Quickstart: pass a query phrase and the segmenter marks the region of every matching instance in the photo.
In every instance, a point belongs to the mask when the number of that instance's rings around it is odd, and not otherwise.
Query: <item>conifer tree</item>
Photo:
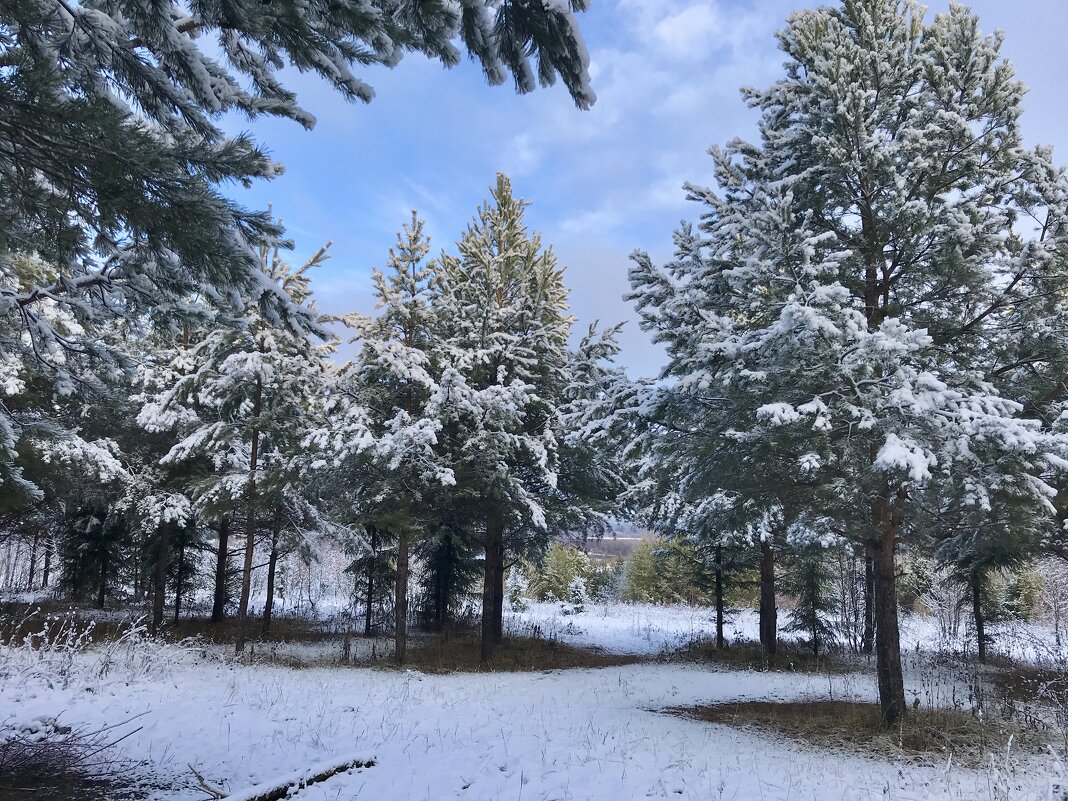
[[[829,586],[831,579],[831,567],[824,545],[808,531],[803,531],[792,537],[790,552],[791,569],[786,587],[795,598],[795,606],[789,615],[785,631],[803,634],[813,652],[816,656],[837,638],[828,620],[835,609],[829,594]]]
[[[373,271],[378,314],[372,318],[352,314],[342,319],[357,331],[358,356],[339,371],[325,406],[326,424],[311,435],[309,441],[325,454],[324,463],[340,469],[332,481],[342,481],[347,506],[366,526],[371,524],[395,542],[394,632],[396,661],[404,662],[407,637],[409,564],[412,542],[425,534],[434,521],[430,498],[440,487],[454,483],[453,467],[436,449],[442,422],[434,399],[439,390],[437,325],[431,305],[431,270],[424,261],[430,247],[421,221],[413,210],[410,223],[405,224],[389,254],[386,271]]]
[[[329,347],[317,345],[309,332],[300,327],[276,326],[253,308],[247,319],[235,325],[222,320],[214,326],[192,334],[195,341],[183,342],[158,364],[145,372],[143,402],[137,421],[148,432],[174,431],[181,436],[159,460],[164,467],[202,465],[188,474],[188,493],[199,509],[210,516],[240,515],[246,524],[236,650],[244,650],[255,545],[261,524],[282,504],[292,474],[288,463],[298,457],[315,396],[324,385]],[[265,282],[274,284],[307,319],[314,321],[318,316],[309,292],[307,272],[326,258],[326,247],[319,250],[300,269],[292,270],[282,259],[277,249],[260,248],[260,268]]]
[[[442,255],[438,270],[437,318],[441,327],[443,370],[438,399],[444,416],[443,443],[459,486],[479,500],[485,546],[481,658],[489,659],[502,634],[506,553],[518,554],[542,540],[549,525],[547,507],[558,484],[558,410],[568,383],[566,346],[571,324],[562,272],[551,249],[543,249],[539,234],[529,234],[522,219],[527,202],[513,197],[510,179],[499,173],[489,201],[483,205],[457,245],[459,256]]]
[[[890,723],[905,712],[897,615],[896,556],[899,539],[915,529],[925,488],[950,476],[961,477],[962,501],[985,510],[994,491],[1049,516],[1050,474],[1062,466],[1063,439],[1040,420],[1024,415],[1024,402],[1000,393],[993,353],[1019,335],[1018,321],[1041,301],[1033,286],[1064,287],[1064,185],[1045,152],[1022,147],[1019,129],[1021,86],[999,54],[1000,38],[981,35],[974,15],[959,5],[925,25],[920,6],[895,0],[845,0],[841,6],[795,13],[778,39],[787,59],[786,76],[766,91],[744,90],[747,101],[761,112],[759,144],[736,141],[713,154],[719,191],[689,186],[689,195],[704,206],[702,235],[686,258],[660,271],[639,255],[634,272],[635,291],[645,324],[668,342],[676,383],[658,390],[684,422],[678,459],[743,446],[739,477],[753,487],[768,487],[760,453],[772,453],[797,513],[833,514],[845,530],[870,545],[873,561],[876,663],[883,718]],[[1015,226],[1024,218],[1046,220],[1034,235]]]
[[[562,79],[577,106],[587,108],[596,100],[588,79],[588,56],[574,17],[586,0],[546,3],[467,0],[457,3],[387,0],[295,3],[222,0],[189,3],[128,0],[70,3],[59,0],[29,0],[0,6],[0,377],[0,480],[34,496],[34,484],[23,479],[15,444],[24,437],[73,440],[37,398],[10,400],[30,372],[60,394],[89,389],[129,364],[105,334],[115,320],[143,327],[160,311],[168,323],[200,314],[189,298],[199,295],[231,315],[250,302],[273,324],[302,315],[284,292],[263,277],[256,250],[280,243],[281,228],[266,212],[245,210],[220,188],[274,177],[283,170],[246,134],[227,136],[220,124],[224,115],[287,117],[310,129],[315,120],[281,79],[284,68],[317,73],[347,100],[369,102],[375,93],[355,72],[360,66],[395,66],[406,52],[416,52],[455,66],[464,51],[480,63],[489,84],[502,84],[510,74],[519,93]],[[38,259],[46,268],[31,275],[24,268],[26,258]]]

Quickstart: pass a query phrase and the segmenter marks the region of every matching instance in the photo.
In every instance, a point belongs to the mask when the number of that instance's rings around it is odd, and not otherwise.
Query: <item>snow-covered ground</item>
[[[1047,800],[1052,764],[1017,764],[1014,754],[977,773],[946,766],[922,767],[805,748],[771,736],[683,719],[657,711],[665,707],[730,699],[788,699],[835,696],[873,697],[873,681],[861,676],[827,677],[751,672],[720,672],[697,666],[644,664],[613,668],[516,674],[465,674],[439,676],[355,668],[293,670],[279,667],[235,665],[203,660],[172,647],[153,651],[162,662],[131,675],[118,664],[104,678],[79,674],[66,689],[38,678],[0,688],[0,720],[9,725],[49,716],[71,725],[117,725],[116,733],[134,732],[118,746],[127,757],[150,762],[159,776],[175,783],[157,799],[197,799],[190,765],[212,783],[236,791],[325,760],[352,755],[376,759],[375,767],[336,777],[300,792],[299,801],[435,799],[738,799],[836,801],[851,799]]]
[[[201,799],[191,769],[233,793],[323,761],[352,757],[374,758],[375,766],[335,777],[299,792],[298,801],[489,799],[622,801],[648,798],[835,801],[851,799],[953,799],[959,801],[1047,801],[1051,782],[1061,769],[1052,759],[1024,759],[1013,753],[997,756],[981,771],[962,770],[952,764],[921,766],[804,747],[775,736],[682,719],[659,711],[666,707],[738,699],[875,698],[871,675],[826,676],[718,670],[702,665],[649,663],[608,668],[542,672],[437,675],[329,665],[333,646],[302,646],[305,650],[324,649],[318,666],[295,669],[269,664],[237,665],[208,650],[148,643],[133,643],[43,663],[26,651],[0,652],[0,727],[23,727],[45,717],[90,729],[112,724],[123,756],[147,764],[170,788],[154,796],[162,801]],[[536,604],[509,619],[513,630],[539,633],[621,652],[653,654],[709,633],[708,611],[681,607],[593,606],[578,615],[560,615],[558,604]],[[740,615],[731,633],[749,637],[750,618]],[[911,689],[929,695],[932,689],[917,677]]]
[[[577,645],[601,648],[614,653],[655,655],[676,650],[697,640],[715,638],[715,609],[700,606],[611,603],[591,603],[579,614],[562,614],[565,604],[530,602],[524,611],[506,612],[506,626],[515,633],[533,633]],[[1068,648],[1057,646],[1051,629],[1043,624],[1014,622],[989,625],[987,632],[992,639],[992,650],[1020,661],[1041,662],[1068,660]],[[975,648],[969,633],[961,625],[956,636],[945,636],[933,616],[903,615],[900,622],[903,651],[949,652]],[[725,636],[728,642],[758,640],[758,615],[754,610],[744,609],[731,614],[725,623]],[[793,636],[780,630],[779,639],[790,640]],[[786,616],[780,612],[780,625]]]

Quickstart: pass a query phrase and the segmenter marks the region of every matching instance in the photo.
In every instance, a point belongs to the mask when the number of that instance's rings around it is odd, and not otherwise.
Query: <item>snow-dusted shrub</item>
[[[585,582],[581,576],[576,576],[568,586],[567,593],[567,598],[561,606],[561,613],[565,615],[576,614],[584,612],[589,602],[589,597],[587,593]]]
[[[528,598],[529,584],[521,565],[516,565],[507,573],[507,594],[512,612],[523,612],[529,608]]]
[[[79,618],[75,613],[43,616],[36,626],[39,609],[26,614],[11,627],[14,634],[0,645],[0,679],[11,680],[18,684],[39,682],[51,687],[67,688],[73,685],[91,685],[108,678],[126,681],[158,677],[179,656],[191,652],[187,644],[170,644],[150,636],[142,618],[130,621],[116,637],[95,642],[96,621]]]

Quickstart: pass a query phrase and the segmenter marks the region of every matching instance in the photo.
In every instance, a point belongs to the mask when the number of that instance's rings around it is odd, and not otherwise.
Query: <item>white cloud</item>
[[[703,3],[691,6],[677,13],[661,19],[652,30],[667,57],[688,60],[699,59],[721,46],[723,37],[723,22],[715,5]]]

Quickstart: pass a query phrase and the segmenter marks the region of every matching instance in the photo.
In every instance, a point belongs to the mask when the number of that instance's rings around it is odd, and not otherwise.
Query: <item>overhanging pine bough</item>
[[[0,5],[0,356],[62,372],[61,380],[90,386],[109,347],[100,339],[101,326],[116,319],[174,323],[193,312],[189,297],[240,310],[248,300],[261,305],[272,322],[314,327],[257,269],[256,246],[274,243],[282,233],[265,212],[247,211],[219,191],[222,184],[275,177],[281,170],[249,136],[226,137],[216,123],[225,113],[287,117],[311,128],[315,120],[280,81],[279,72],[288,65],[320,75],[349,100],[370,101],[374,91],[353,72],[363,65],[396,65],[405,52],[419,52],[454,66],[464,51],[481,64],[489,83],[500,84],[511,74],[520,93],[561,77],[578,107],[588,108],[596,99],[588,83],[588,57],[573,15],[586,6],[578,0],[463,0],[458,3],[417,0],[148,3],[131,0],[16,0]],[[0,410],[0,463],[12,462],[15,443],[30,419],[7,403]],[[66,336],[42,309],[47,303],[65,307],[85,332]],[[31,281],[15,267],[21,253],[38,258],[53,272]],[[76,370],[57,367],[54,350],[92,356]]]

